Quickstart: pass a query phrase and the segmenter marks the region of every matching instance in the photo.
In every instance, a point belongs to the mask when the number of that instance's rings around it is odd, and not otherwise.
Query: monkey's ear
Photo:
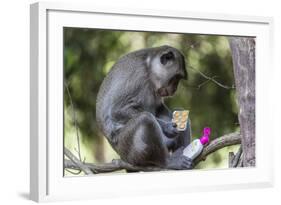
[[[165,53],[161,55],[160,60],[161,64],[166,65],[168,61],[174,60],[175,58],[174,54],[172,54],[174,53],[170,51],[167,53]]]

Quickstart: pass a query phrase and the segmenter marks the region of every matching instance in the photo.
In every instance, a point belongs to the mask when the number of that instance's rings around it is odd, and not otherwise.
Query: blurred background
[[[186,59],[186,65],[189,76],[188,81],[181,81],[176,93],[173,97],[165,99],[165,102],[170,109],[182,108],[190,110],[190,114],[192,133],[193,139],[200,137],[204,127],[208,126],[212,128],[211,140],[239,129],[237,110],[236,94],[235,89],[226,89],[206,80],[197,70],[201,71],[209,77],[213,77],[222,84],[229,86],[233,86],[234,80],[231,54],[227,37],[223,36],[207,35],[162,33],[152,32],[138,32],[122,31],[102,30],[79,28],[64,28],[64,80],[65,84],[64,95],[64,144],[68,148],[78,157],[77,129],[80,139],[81,159],[87,162],[99,163],[108,162],[119,157],[109,145],[97,126],[95,118],[95,107],[97,94],[101,83],[104,78],[110,70],[113,64],[122,56],[132,51],[144,48],[165,45],[170,45],[180,50],[184,55]],[[231,146],[220,150],[208,156],[207,160],[198,164],[194,169],[228,168],[228,153],[231,151],[237,152],[239,146]],[[65,175],[70,175],[66,171]]]

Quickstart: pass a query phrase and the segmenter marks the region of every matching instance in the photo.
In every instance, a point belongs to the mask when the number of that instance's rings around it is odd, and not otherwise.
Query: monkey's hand
[[[169,169],[181,170],[185,170],[192,169],[193,165],[193,163],[191,159],[183,155],[175,157],[173,157],[173,156],[169,158],[168,158],[166,167]]]
[[[192,169],[193,167],[193,161],[189,158],[183,155],[183,151],[185,147],[180,147],[173,153],[172,154],[167,160],[167,168],[179,170],[188,169]]]
[[[169,138],[174,138],[178,136],[179,134],[179,132],[176,127],[177,127],[176,123],[172,122],[168,122],[160,119],[157,119],[157,120],[159,123],[161,127],[164,134]]]

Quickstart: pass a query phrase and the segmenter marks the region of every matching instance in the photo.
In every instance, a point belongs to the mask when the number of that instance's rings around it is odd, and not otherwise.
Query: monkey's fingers
[[[193,163],[191,159],[187,157],[183,156],[185,157],[183,161],[182,166],[184,169],[192,169],[193,165]]]
[[[177,123],[173,122],[172,121],[172,125],[175,129],[177,127]]]

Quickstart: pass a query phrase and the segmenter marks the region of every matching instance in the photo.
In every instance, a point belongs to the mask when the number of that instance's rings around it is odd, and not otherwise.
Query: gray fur
[[[171,148],[174,140],[178,137],[178,132],[171,122],[171,114],[163,102],[163,97],[173,95],[176,90],[179,80],[187,77],[183,55],[177,49],[167,46],[144,49],[130,53],[120,58],[105,78],[100,88],[97,99],[96,110],[96,117],[98,125],[109,142],[123,160],[135,165],[147,166],[152,165],[166,167],[175,169],[190,168],[185,166],[192,163],[189,159],[185,159],[181,156],[169,156],[168,151],[170,149],[174,150],[180,147],[175,147]]]

